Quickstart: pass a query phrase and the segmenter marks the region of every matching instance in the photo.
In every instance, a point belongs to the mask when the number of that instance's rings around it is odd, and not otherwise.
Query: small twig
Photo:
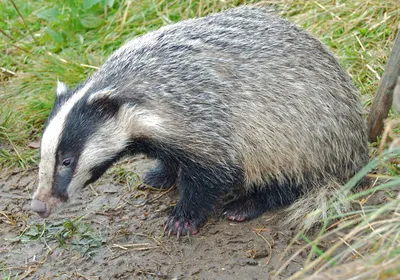
[[[167,194],[173,190],[173,188],[174,190],[176,186],[175,184],[172,186],[164,192],[158,196],[154,198],[147,202],[150,203],[151,203],[157,200],[163,196]]]
[[[149,247],[137,248],[129,249],[132,251],[146,251],[151,249],[155,249],[159,247],[157,246],[152,246],[154,247]]]
[[[110,247],[115,248],[119,248],[124,250],[139,251],[143,251],[158,248],[158,246],[149,246],[152,244],[148,243],[139,243],[137,244],[126,244],[124,245],[114,244]],[[140,247],[140,246],[144,246],[145,247]]]
[[[14,269],[21,270],[26,270],[32,268],[36,268],[39,266],[35,265],[32,265],[28,266],[14,266],[4,267],[0,267],[0,271],[11,270],[16,270]]]
[[[368,64],[366,64],[366,66],[370,71],[374,73],[377,79],[377,80],[381,80],[381,78],[377,71],[376,71]]]
[[[95,215],[100,215],[108,217],[112,217],[117,216],[121,214],[120,211],[116,210],[118,209],[113,209],[112,212],[109,213],[104,211],[102,212],[95,212]]]
[[[46,53],[52,57],[54,57],[59,60],[63,63],[68,64],[68,61],[62,58],[61,58],[58,56],[54,54],[49,51]]]
[[[1,33],[5,36],[11,40],[15,42],[16,40],[6,33],[4,33],[6,32],[1,29],[0,30],[0,34]]]
[[[97,70],[101,67],[99,67],[86,64],[78,64],[83,67],[90,68]]]
[[[382,135],[382,136],[379,148],[378,149],[378,154],[381,154],[383,151],[385,143],[386,144],[388,136],[391,135],[392,131],[394,127],[400,124],[400,120],[389,120],[391,121],[387,122],[386,127]]]
[[[120,248],[124,248],[125,249],[131,247],[147,246],[149,246],[152,244],[148,243],[137,243],[133,244],[126,244],[124,245],[114,244],[112,245]]]
[[[153,203],[155,201],[159,199],[163,196],[167,194],[173,190],[173,188],[174,190],[176,186],[175,184],[170,187],[170,188],[163,192],[161,194],[154,198],[148,201],[144,201],[144,202],[137,205],[133,205],[136,207],[140,207],[145,205],[149,203]]]
[[[87,277],[80,273],[76,271],[75,271],[74,275],[80,278],[82,278],[86,280],[90,280],[91,279]]]
[[[10,220],[10,218],[4,211],[0,211],[0,215],[3,215],[6,219]]]
[[[325,11],[329,13],[330,15],[338,20],[341,20],[339,16],[336,15],[332,12],[327,9],[327,8],[315,1],[314,2],[314,3]]]
[[[23,51],[27,53],[30,53],[30,51],[21,47],[18,46],[12,43],[10,43],[12,46]]]
[[[367,174],[366,177],[369,178],[375,178],[376,180],[381,179],[386,179],[390,180],[394,178],[393,176],[380,174]]]
[[[36,166],[31,168],[19,170],[15,171],[13,171],[7,174],[7,179],[5,180],[7,180],[11,177],[16,175],[20,173],[29,172],[33,171],[38,169],[38,166]]]
[[[157,245],[161,245],[162,242],[160,241],[155,237],[151,237],[151,239],[155,241],[157,244]]]
[[[92,184],[89,184],[90,191],[91,190],[94,194],[95,196],[99,196],[99,194],[94,188]]]
[[[126,8],[123,15],[121,22],[120,29],[121,27],[121,33],[124,28],[125,23],[127,18],[129,9],[131,4],[132,4],[132,1],[130,0],[128,2],[127,0],[126,7]]]
[[[48,248],[50,249],[46,252],[45,256],[42,257],[39,262],[40,265],[44,263],[47,259],[47,257],[59,246],[57,245],[53,248],[55,249],[53,249],[49,247]],[[47,244],[45,245],[49,246]]]
[[[356,39],[364,52],[366,51],[366,50],[361,41],[357,35],[355,35]]]
[[[1,71],[8,74],[12,76],[16,76],[16,73],[7,69],[3,67],[0,67]]]
[[[21,156],[16,147],[8,135],[9,134],[5,134],[12,147],[17,155],[17,156],[21,161],[25,166],[26,164],[25,160],[21,157]]]
[[[368,30],[369,31],[371,31],[376,28],[380,25],[384,23],[389,19],[391,18],[390,14],[388,17],[387,14],[385,14],[384,19],[378,23],[375,24],[371,26]]]
[[[60,57],[55,54],[50,52],[49,50],[47,53],[48,55],[57,59],[63,63],[65,64],[69,64],[70,62],[65,59]],[[79,66],[93,69],[98,70],[100,67],[95,66],[81,63],[71,62],[74,64],[79,65]]]
[[[254,232],[253,230],[253,232],[264,240],[267,244],[269,248],[269,254],[268,258],[266,262],[266,265],[268,265],[271,260],[272,256],[272,248],[270,244],[266,238],[258,232]]]
[[[6,33],[4,30],[0,29],[0,33],[1,33],[12,41],[16,42],[16,40]],[[9,43],[16,48],[21,50],[27,53],[30,53],[30,51],[24,48],[18,46],[12,43]]]
[[[24,279],[30,275],[31,274],[37,271],[37,267],[35,266],[31,267],[33,266],[29,266],[27,270],[20,275],[19,275],[18,279],[20,280]]]
[[[268,232],[272,231],[268,228],[252,228],[252,232],[253,231],[257,233],[264,232]]]
[[[354,248],[345,240],[343,238],[339,237],[340,240],[353,251],[353,255],[357,255],[361,257],[362,258],[363,258],[365,257]]]
[[[36,40],[24,19],[14,1],[15,0],[10,0],[15,9],[22,20],[29,33],[36,44],[37,45],[39,46],[39,44]]]
[[[160,275],[152,272],[140,270],[137,270],[136,273],[143,275],[149,275],[153,276],[157,278],[160,278]],[[146,277],[145,277],[146,279],[148,278]],[[165,278],[167,277],[162,277]]]
[[[352,215],[345,218],[341,218],[340,220],[334,223],[327,228],[326,231],[328,231],[333,228],[345,221],[350,220],[358,216],[358,214],[354,214],[356,215]]]

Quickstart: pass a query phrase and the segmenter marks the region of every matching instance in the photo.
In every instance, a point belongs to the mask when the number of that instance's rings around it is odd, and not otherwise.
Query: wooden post
[[[390,55],[383,74],[382,78],[379,84],[377,92],[373,100],[369,117],[368,116],[369,142],[375,142],[382,131],[384,124],[384,120],[387,116],[393,101],[393,91],[396,85],[397,78],[400,76],[400,30],[399,30],[393,46],[392,51]]]

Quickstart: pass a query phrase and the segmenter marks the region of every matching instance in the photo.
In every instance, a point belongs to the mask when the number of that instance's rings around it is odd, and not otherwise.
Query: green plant
[[[19,235],[18,239],[20,242],[37,241],[42,241],[45,245],[49,246],[48,243],[56,241],[57,245],[66,248],[72,247],[71,248],[80,252],[84,257],[89,258],[95,254],[97,248],[99,248],[104,242],[88,223],[81,221],[82,217],[72,220],[68,220],[52,223],[43,222],[43,224],[37,224],[35,223],[30,225]]]

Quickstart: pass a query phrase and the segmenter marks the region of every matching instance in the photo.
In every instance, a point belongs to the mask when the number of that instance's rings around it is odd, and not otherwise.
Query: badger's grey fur
[[[124,155],[144,153],[159,160],[159,165],[147,174],[144,182],[163,189],[177,183],[181,198],[167,220],[166,229],[177,234],[195,233],[222,196],[231,191],[239,195],[238,199],[225,205],[225,215],[230,219],[239,221],[256,217],[266,210],[291,203],[301,197],[292,217],[300,217],[322,204],[335,186],[342,184],[368,161],[366,133],[359,104],[358,94],[349,78],[329,51],[317,40],[292,24],[263,9],[247,7],[241,7],[198,19],[184,21],[134,39],[117,50],[97,72],[72,91],[60,83],[57,90],[57,98],[42,139],[39,183],[31,208],[43,216],[49,216],[51,207],[61,200],[67,200],[72,191],[96,180],[114,162]]]

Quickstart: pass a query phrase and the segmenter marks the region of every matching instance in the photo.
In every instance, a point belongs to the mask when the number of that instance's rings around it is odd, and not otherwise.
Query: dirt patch
[[[33,279],[52,279],[56,277],[60,279],[80,278],[87,279],[183,279],[269,279],[278,268],[279,257],[293,237],[294,232],[279,226],[279,213],[268,213],[250,222],[234,223],[222,218],[217,211],[196,236],[179,238],[163,236],[164,221],[180,195],[174,189],[166,192],[154,191],[140,191],[136,187],[140,179],[154,163],[148,159],[140,158],[116,167],[95,185],[86,188],[75,194],[75,200],[58,208],[46,222],[29,211],[30,198],[35,186],[36,170],[3,176],[0,182],[0,212],[0,258],[3,269],[3,275],[25,277]],[[64,231],[56,238],[46,240],[46,234],[57,228],[67,219],[71,221],[80,216],[84,216],[76,223],[74,233],[64,239],[69,230]],[[300,270],[303,260],[300,255],[298,261],[294,260],[277,279],[285,279],[294,272]],[[32,241],[22,241],[34,231],[38,238]],[[77,223],[91,229],[90,235],[78,228]],[[131,170],[140,176],[126,175],[125,170]],[[95,239],[101,243],[91,243],[90,238]]]

